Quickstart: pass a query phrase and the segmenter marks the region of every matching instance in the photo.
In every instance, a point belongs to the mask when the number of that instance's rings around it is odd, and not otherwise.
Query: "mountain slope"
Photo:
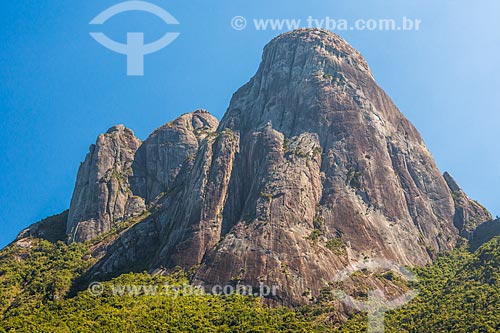
[[[255,76],[234,94],[227,112],[220,123],[205,110],[186,114],[154,131],[143,144],[126,128],[119,125],[100,137],[79,170],[67,223],[68,242],[94,242],[92,256],[96,262],[81,279],[81,283],[107,279],[132,271],[146,271],[167,274],[177,269],[195,270],[190,282],[207,287],[240,283],[257,288],[261,283],[277,287],[274,303],[293,305],[307,304],[319,298],[323,289],[331,284],[338,272],[361,260],[381,258],[403,265],[425,265],[438,253],[455,248],[460,234],[465,235],[491,217],[461,191],[459,201],[450,176],[443,177],[418,132],[377,84],[364,58],[339,36],[323,30],[305,29],[286,33],[272,40],[265,48],[261,63]]]
[[[69,245],[60,242],[55,245],[44,240],[26,239],[11,245],[0,252],[0,293],[1,299],[0,332],[121,332],[125,330],[129,332],[310,332],[366,332],[366,317],[362,314],[356,314],[342,325],[337,321],[339,309],[324,301],[293,310],[288,308],[269,308],[253,297],[233,296],[187,295],[179,296],[131,290],[113,293],[113,286],[158,286],[160,292],[166,284],[180,287],[189,281],[189,275],[179,270],[169,276],[153,276],[144,273],[126,274],[103,284],[103,294],[97,297],[86,290],[71,298],[65,298],[72,279],[86,269],[92,262],[86,244],[76,243]],[[486,243],[474,253],[469,253],[464,247],[442,255],[433,263],[417,270],[418,282],[410,287],[420,290],[419,296],[403,308],[389,313],[386,317],[386,332],[426,333],[443,332],[497,332],[500,328],[500,318],[497,310],[500,303],[500,237]]]
[[[452,249],[460,232],[454,224],[457,209],[450,189],[417,131],[404,117],[375,81],[363,57],[338,36],[322,30],[299,30],[279,36],[266,46],[261,64],[255,76],[234,95],[227,112],[216,131],[202,141],[196,154],[183,164],[168,194],[156,201],[161,208],[149,218],[123,235],[89,274],[89,279],[124,271],[131,266],[149,270],[199,267],[193,281],[206,286],[239,282],[256,286],[261,282],[279,287],[276,301],[288,304],[303,304],[318,296],[321,289],[328,285],[337,272],[353,261],[381,257],[401,264],[420,265],[428,263],[436,252]],[[466,197],[458,205],[467,211],[470,200]]]

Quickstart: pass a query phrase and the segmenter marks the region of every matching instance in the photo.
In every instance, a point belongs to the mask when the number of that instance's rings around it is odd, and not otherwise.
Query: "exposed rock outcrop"
[[[382,257],[403,264],[426,264],[435,252],[454,248],[458,231],[453,227],[454,205],[448,187],[419,134],[375,82],[368,66],[360,54],[339,37],[326,31],[300,30],[279,36],[266,46],[261,64],[255,77],[235,94],[218,130],[230,129],[240,136],[241,150],[236,159],[222,222],[231,227],[218,246],[207,254],[195,279],[209,285],[230,281],[238,275],[244,283],[255,284],[260,280],[283,291],[280,297],[289,303],[305,303],[311,296],[303,297],[305,290],[316,296],[348,262],[370,257]],[[344,251],[331,251],[327,245],[333,242]]]
[[[208,135],[199,148],[196,156],[187,158],[167,193],[157,201],[153,213],[149,218],[133,227],[114,244],[110,248],[107,255],[91,270],[90,275],[108,276],[125,271],[132,265],[139,270],[149,269],[154,270],[161,267],[169,268],[178,266],[185,267],[195,266],[201,262],[208,249],[212,249],[220,239],[221,234],[222,211],[227,192],[229,179],[233,166],[234,155],[238,150],[238,140],[231,131],[225,131],[221,133]]]
[[[31,225],[27,228],[21,231],[17,236],[15,241],[31,237],[44,239],[50,242],[65,241],[66,239],[66,225],[69,211],[65,210],[64,212],[46,218],[38,222]]]
[[[472,234],[471,238],[470,243],[471,250],[475,250],[485,243],[489,241],[495,237],[500,236],[500,219],[493,220],[483,223],[477,227]]]
[[[111,127],[105,134],[99,136],[95,145],[91,146],[88,154],[79,169],[68,216],[67,227],[68,241],[85,241],[96,237],[110,230],[114,223],[121,221],[141,212],[145,209],[144,200],[133,195],[130,189],[128,177],[132,175],[132,164],[134,160],[134,156],[141,143],[135,136],[133,132],[122,125]]]
[[[487,209],[477,202],[469,198],[458,185],[451,175],[447,172],[445,172],[444,177],[451,191],[455,206],[454,224],[458,229],[461,236],[471,240],[475,229],[481,224],[488,221],[491,221],[493,218],[491,214]]]
[[[130,180],[134,194],[142,197],[149,203],[157,199],[160,194],[167,192],[173,183],[182,166],[187,157],[195,157],[200,143],[206,136],[215,131],[218,125],[218,120],[205,110],[199,110],[192,113],[185,114],[173,121],[164,125],[153,132],[143,143],[136,153],[133,165],[133,176]]]
[[[422,265],[428,263],[437,252],[454,248],[460,233],[467,233],[489,214],[470,201],[447,175],[443,177],[419,134],[378,85],[363,57],[342,39],[331,32],[309,29],[286,33],[276,38],[266,46],[261,64],[255,76],[234,94],[227,112],[219,125],[205,110],[187,114],[155,131],[141,146],[125,144],[119,133],[114,139],[100,138],[101,144],[94,147],[80,171],[70,213],[68,228],[76,240],[85,240],[103,232],[115,221],[130,214],[125,207],[141,208],[142,198],[149,206],[151,215],[131,227],[106,248],[106,253],[90,271],[88,277],[93,280],[119,274],[131,270],[169,271],[179,266],[186,269],[197,268],[192,282],[209,286],[240,283],[257,287],[261,282],[278,289],[275,301],[287,304],[305,304],[315,299],[334,282],[335,276],[352,262],[380,258],[402,265]],[[104,175],[109,170],[126,176],[124,191]],[[109,201],[98,199],[113,192],[121,198],[111,211]],[[108,156],[119,156],[118,163],[108,163]],[[132,192],[128,191],[128,179]]]

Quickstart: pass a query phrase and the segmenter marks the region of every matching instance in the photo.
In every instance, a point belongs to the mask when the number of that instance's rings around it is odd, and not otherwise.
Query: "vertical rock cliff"
[[[70,207],[67,223],[67,232],[69,241],[85,241],[96,237],[110,230],[115,222],[121,221],[145,209],[144,202],[142,198],[133,195],[130,189],[128,178],[132,173],[132,164],[134,160],[134,156],[141,143],[135,136],[133,132],[122,125],[118,125],[109,129],[106,133],[99,136],[95,145],[91,146],[85,160],[80,166]]]
[[[444,172],[444,177],[450,189],[455,205],[454,224],[459,231],[460,235],[468,239],[471,239],[477,227],[481,224],[487,221],[491,221],[493,218],[490,212],[489,212],[481,205],[477,202],[469,198],[459,186],[453,178],[448,172]]]

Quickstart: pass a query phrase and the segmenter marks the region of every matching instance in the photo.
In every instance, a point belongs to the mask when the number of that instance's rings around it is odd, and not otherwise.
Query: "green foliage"
[[[55,299],[60,299],[65,297],[76,277],[83,274],[92,261],[83,259],[87,249],[85,245],[76,243],[69,246],[62,242],[52,243],[44,240],[31,238],[21,241],[22,246],[11,245],[0,252],[0,311],[5,311],[8,307],[15,308],[28,304],[46,303]]]
[[[127,274],[103,284],[104,294],[95,297],[88,291],[82,292],[73,298],[54,302],[35,308],[22,308],[14,313],[8,312],[2,323],[5,331],[20,332],[105,332],[109,333],[136,332],[316,332],[315,326],[304,319],[300,312],[287,308],[270,308],[262,304],[258,298],[235,295],[230,296],[194,295],[172,296],[159,292],[152,295],[131,295],[126,293],[122,295],[113,294],[111,286],[131,284],[138,285],[179,285],[187,282],[187,277],[181,271],[171,276],[151,276],[147,274]]]
[[[285,138],[283,144],[283,149],[285,154],[296,156],[304,158],[308,157],[308,153],[307,153],[301,149],[301,146],[302,140],[298,141],[297,137],[295,137],[291,139]],[[315,154],[319,152],[319,150],[314,150],[313,148],[313,153]],[[321,146],[317,148],[321,149]]]
[[[314,229],[311,233],[307,238],[309,240],[316,242],[319,238],[321,235],[321,231],[318,229]]]
[[[319,146],[315,146],[313,149],[313,153],[314,155],[318,154],[316,155],[321,155],[323,152],[322,148]]]
[[[109,243],[116,239],[119,235],[130,228],[136,224],[143,221],[151,215],[151,212],[148,210],[144,210],[141,214],[130,218],[127,220],[118,222],[113,225],[109,231],[90,241],[87,243],[94,245],[98,243],[103,242]]]
[[[500,236],[485,244],[474,253],[470,253],[464,248],[442,255],[432,264],[416,270],[419,278],[413,288],[419,291],[418,297],[402,308],[387,314],[385,332],[390,333],[419,333],[452,332],[462,333],[475,332],[500,332],[500,314],[498,310],[500,305]],[[355,315],[337,331],[339,332],[366,332],[366,316],[362,314]]]
[[[269,199],[267,200],[272,200],[273,196],[271,193],[262,192],[261,191],[260,196]]]
[[[313,220],[313,228],[321,230],[324,226],[324,218],[320,216],[317,214]]]
[[[360,313],[353,315],[341,326],[335,318],[339,318],[333,305],[325,303],[293,309],[283,307],[271,308],[263,304],[259,298],[246,296],[184,295],[177,297],[163,293],[161,286],[181,286],[187,284],[192,273],[179,270],[168,276],[154,276],[144,273],[124,274],[110,281],[102,283],[104,293],[97,297],[86,290],[69,299],[67,295],[74,280],[86,271],[93,261],[89,256],[89,244],[73,244],[69,246],[61,242],[54,244],[38,239],[27,239],[0,251],[0,332],[52,332],[56,333],[77,332],[234,332],[367,332],[366,314]],[[500,332],[500,327],[500,236],[485,244],[472,254],[465,247],[442,255],[433,263],[425,267],[415,269],[419,280],[411,284],[411,288],[419,291],[418,297],[402,308],[387,314],[385,331],[389,333],[480,332]],[[121,293],[112,292],[115,285],[160,286],[155,292]],[[345,246],[339,238],[327,241],[327,246],[331,251]],[[380,275],[381,279],[395,281],[395,275],[388,272]],[[330,299],[334,296],[325,289],[323,298]],[[284,273],[288,272],[288,265],[283,261],[281,268]],[[316,229],[314,238],[319,236],[320,230]]]
[[[333,74],[328,73],[324,73],[323,75],[323,79],[329,81],[333,84],[338,84],[344,86],[346,83],[346,79],[343,74],[342,74],[338,72],[334,72]]]
[[[329,250],[330,250],[335,254],[339,256],[343,256],[347,254],[347,248],[343,241],[339,238],[332,238],[327,241],[326,246]]]

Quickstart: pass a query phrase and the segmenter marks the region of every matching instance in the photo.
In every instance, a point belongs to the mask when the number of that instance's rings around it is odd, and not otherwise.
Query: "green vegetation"
[[[302,150],[302,146],[301,146],[303,139],[304,138],[297,137],[293,137],[291,140],[287,138],[284,139],[283,146],[283,150],[285,154],[290,155],[306,158],[308,157],[308,153]],[[317,153],[319,151],[317,151],[313,153]]]
[[[321,235],[321,231],[318,229],[313,229],[313,230],[309,236],[308,235],[307,239],[312,241],[315,242],[318,240]]]
[[[180,271],[169,276],[154,276],[144,273],[125,274],[108,282],[102,284],[104,292],[99,296],[94,296],[88,291],[80,292],[75,298],[48,300],[41,302],[34,299],[24,298],[16,307],[5,311],[1,325],[0,332],[49,332],[53,333],[88,332],[192,332],[314,332],[322,328],[307,321],[300,312],[285,307],[272,309],[261,304],[260,300],[254,297],[238,296],[185,295],[176,297],[174,293],[166,294],[164,286],[180,286],[187,283],[187,275]],[[136,285],[145,286],[149,285],[159,287],[142,293],[129,292],[119,293],[113,290],[113,286]],[[57,264],[64,264],[69,258],[58,258]],[[59,276],[60,272],[53,272],[55,276]],[[62,290],[68,286],[64,282]]]
[[[313,149],[313,154],[316,155],[321,155],[323,152],[322,148],[319,146],[315,146]]]
[[[318,215],[318,212],[316,212],[316,214],[313,220],[313,226],[315,229],[319,229],[319,230],[323,229],[324,225],[324,219],[323,217]]]
[[[323,77],[324,80],[330,81],[330,83],[339,85],[344,86],[346,85],[346,80],[345,76],[341,73],[337,72],[332,73],[334,74],[326,73],[324,73],[322,77]]]
[[[419,279],[413,287],[419,291],[419,296],[401,309],[389,313],[386,317],[386,333],[393,333],[399,332],[414,333],[455,332],[459,333],[478,332],[500,332],[500,314],[498,310],[500,306],[500,237],[496,237],[471,254],[464,248],[442,255],[432,264],[422,268],[416,269]],[[366,332],[366,317],[360,314],[353,317],[338,330],[338,332]]]
[[[269,201],[272,200],[273,196],[271,193],[262,192],[261,191],[260,196],[268,199]]]
[[[94,245],[100,242],[105,242],[109,243],[117,238],[120,234],[129,229],[136,224],[143,221],[152,214],[149,210],[145,210],[139,215],[135,216],[123,221],[116,222],[111,228],[111,230],[105,233],[94,239],[90,242]]]
[[[180,286],[187,283],[189,274],[179,270],[169,276],[154,276],[144,273],[131,273],[103,283],[104,294],[95,297],[87,290],[68,298],[68,293],[75,279],[84,273],[93,262],[89,252],[90,244],[73,244],[69,246],[61,242],[55,244],[39,239],[25,239],[18,245],[11,245],[0,252],[0,332],[169,332],[366,332],[366,316],[361,313],[353,316],[340,327],[331,296],[319,297],[321,301],[317,304],[296,309],[267,307],[257,298],[246,296],[185,295],[177,297],[158,291],[117,295],[111,291],[113,285],[127,285]],[[432,264],[415,270],[420,280],[409,287],[419,290],[419,296],[401,309],[388,313],[386,317],[386,333],[481,332],[500,332],[500,236],[482,246],[472,254],[465,247],[442,255]],[[334,238],[327,241],[327,246],[331,251],[345,247],[340,239]],[[388,271],[379,277],[391,281],[397,277]],[[282,263],[283,273],[288,271],[287,263]]]
[[[39,239],[27,239],[20,242],[22,246],[11,245],[0,252],[0,311],[5,312],[8,308],[11,312],[20,307],[33,307],[64,298],[69,291],[75,278],[84,273],[87,267],[92,263],[92,259],[84,260],[87,249],[85,245],[76,243],[69,246],[62,242],[52,243]]]
[[[126,175],[112,168],[110,169],[108,169],[104,175],[100,180],[100,182],[108,182],[112,180],[110,179],[115,179],[118,183],[122,183],[125,181]]]
[[[326,247],[330,250],[335,254],[339,256],[343,256],[347,255],[347,248],[343,241],[339,238],[332,238],[334,239],[329,239],[326,244]]]

